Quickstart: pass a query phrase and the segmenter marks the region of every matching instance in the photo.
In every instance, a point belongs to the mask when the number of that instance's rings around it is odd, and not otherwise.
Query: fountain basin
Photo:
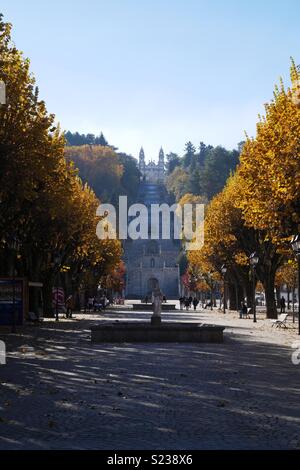
[[[151,323],[141,322],[104,322],[91,328],[91,341],[95,343],[160,343],[224,343],[223,333],[226,327],[221,326],[192,323],[178,322],[164,322],[159,325],[151,325]]]

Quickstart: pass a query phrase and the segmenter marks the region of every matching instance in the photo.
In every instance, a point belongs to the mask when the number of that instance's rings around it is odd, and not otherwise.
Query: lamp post
[[[253,312],[253,322],[255,323],[257,322],[256,311],[256,298],[255,294],[256,288],[256,267],[259,262],[259,258],[255,251],[254,253],[251,254],[249,258],[249,262],[251,267],[252,275],[252,292],[253,298],[252,296]]]
[[[57,270],[56,275],[56,284],[58,284],[59,277],[58,272],[59,274],[59,267],[61,263],[62,259],[60,255],[56,254],[54,258],[54,263],[56,267]],[[58,286],[56,285],[56,320],[58,323],[59,319],[58,304]]]
[[[300,336],[300,236],[299,234],[294,236],[291,242],[291,245],[297,260],[298,268],[298,333]]]
[[[209,271],[208,276],[210,287],[210,296],[211,308],[211,312],[213,309],[213,284],[212,273],[210,272]]]
[[[223,277],[223,288],[224,292],[223,297],[223,312],[225,315],[226,311],[226,278],[227,268],[224,264],[221,268],[221,270]]]
[[[19,244],[16,238],[14,237],[13,237],[10,244],[10,248],[12,249],[13,253],[13,261],[12,282],[13,286],[12,297],[13,308],[12,311],[12,326],[11,331],[12,333],[16,333],[16,295],[15,283],[16,285],[15,264],[16,252],[17,252],[19,248]]]

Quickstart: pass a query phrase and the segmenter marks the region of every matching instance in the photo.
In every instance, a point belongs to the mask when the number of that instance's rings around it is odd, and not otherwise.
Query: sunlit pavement
[[[0,449],[246,449],[300,449],[299,425],[300,421],[300,367],[292,363],[292,342],[298,339],[294,324],[286,331],[274,330],[262,315],[255,326],[251,320],[240,320],[235,312],[225,315],[217,311],[163,313],[164,321],[173,320],[225,324],[225,344],[157,344],[91,345],[90,340],[90,326],[100,321],[124,320],[149,320],[152,312],[131,312],[126,305],[101,314],[76,314],[74,320],[47,321],[41,326],[25,327],[22,335],[10,336],[0,334],[0,338],[7,342],[8,354],[6,366],[0,366]]]

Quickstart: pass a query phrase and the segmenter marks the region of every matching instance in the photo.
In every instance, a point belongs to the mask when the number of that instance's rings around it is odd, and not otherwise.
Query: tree
[[[166,184],[167,188],[170,193],[173,193],[176,198],[176,200],[178,200],[187,192],[189,180],[189,176],[187,172],[182,168],[180,167],[176,167],[172,174],[167,177]]]
[[[95,135],[93,134],[87,134],[86,137],[86,143],[89,145],[94,145],[95,143]]]
[[[183,167],[186,168],[187,168],[194,163],[194,159],[196,151],[196,150],[193,144],[190,141],[186,143],[185,148],[185,154],[183,158]]]
[[[120,295],[122,295],[123,292],[125,287],[125,281],[126,267],[123,261],[121,261],[117,267],[106,277],[105,282],[105,287],[110,290],[113,292],[111,293],[116,293]]]
[[[244,183],[237,173],[229,179],[223,191],[213,198],[207,210],[205,222],[205,244],[200,252],[189,252],[190,263],[198,265],[203,272],[211,270],[221,273],[221,265],[226,264],[228,271],[227,276],[234,290],[239,291],[239,286],[242,286],[243,296],[247,295],[249,305],[252,300],[249,274],[249,257],[252,252],[257,251],[260,261],[257,270],[258,277],[263,284],[266,293],[267,313],[268,318],[276,318],[277,314],[274,293],[276,271],[282,264],[284,256],[272,242],[266,238],[266,231],[259,231],[245,224],[239,202],[243,195]],[[239,293],[236,298],[242,297]]]
[[[104,146],[104,147],[108,146],[108,143],[104,136],[102,132],[101,133],[96,139],[95,142],[96,145]]]
[[[191,173],[189,181],[188,188],[189,192],[195,195],[199,195],[202,193],[201,182],[201,172],[199,168],[195,168],[193,172]]]
[[[180,166],[181,162],[180,157],[175,153],[172,152],[166,155],[167,161],[167,172],[169,176],[173,171],[174,171],[176,167]]]
[[[100,200],[104,202],[111,202],[120,187],[124,169],[117,155],[110,147],[92,146],[84,145],[86,146],[74,147],[66,147],[65,152],[65,156],[69,161],[73,161],[78,168],[81,178],[91,186]]]
[[[10,41],[11,25],[5,22],[0,14],[0,78],[6,83],[7,97],[7,105],[0,108],[0,259],[2,275],[12,275],[11,240],[18,241],[16,273],[31,280],[44,282],[44,297],[46,305],[46,314],[51,314],[52,287],[56,276],[67,264],[70,268],[70,277],[78,273],[80,263],[90,268],[97,266],[101,275],[107,274],[120,261],[121,251],[120,243],[114,240],[101,241],[96,238],[96,226],[98,222],[95,211],[100,202],[88,186],[83,185],[72,162],[64,158],[65,139],[58,126],[54,125],[55,116],[48,113],[44,102],[40,100],[34,78],[29,69],[29,63]],[[60,259],[60,263],[55,263],[58,254]]]
[[[118,157],[121,164],[123,168],[123,172],[120,183],[121,184],[120,193],[122,195],[128,195],[130,205],[136,201],[137,193],[139,185],[141,175],[137,165],[137,160],[131,156],[124,153],[117,153]]]
[[[97,137],[93,134],[92,133],[84,134],[80,134],[77,132],[73,133],[69,131],[67,131],[66,133],[65,131],[65,136],[66,142],[68,146],[73,146],[94,145],[100,145],[105,147],[108,146],[108,143],[104,136],[102,132]]]
[[[231,152],[220,146],[209,150],[203,168],[200,174],[200,185],[202,193],[210,200],[213,196],[222,190],[230,174],[234,172],[239,162],[239,155],[237,151]]]
[[[243,148],[239,173],[245,181],[245,192],[240,204],[247,224],[258,229],[266,230],[271,238],[277,243],[284,245],[291,235],[299,232],[300,224],[300,186],[299,182],[300,174],[300,109],[294,98],[295,92],[294,88],[286,90],[282,82],[279,87],[275,87],[274,99],[265,106],[266,116],[260,119],[257,125],[257,136],[253,139],[248,138]],[[291,71],[291,79],[296,88],[300,75],[293,61]]]

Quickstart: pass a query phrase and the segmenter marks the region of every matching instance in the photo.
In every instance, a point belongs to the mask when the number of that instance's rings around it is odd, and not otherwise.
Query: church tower
[[[143,176],[145,176],[145,154],[143,148],[144,147],[142,147],[139,154],[139,169]]]
[[[159,158],[158,167],[159,173],[158,177],[160,182],[164,182],[165,178],[165,157],[163,149],[161,147],[159,154]]]
[[[164,170],[165,161],[165,157],[164,152],[162,146],[159,153],[159,166],[163,168]]]

